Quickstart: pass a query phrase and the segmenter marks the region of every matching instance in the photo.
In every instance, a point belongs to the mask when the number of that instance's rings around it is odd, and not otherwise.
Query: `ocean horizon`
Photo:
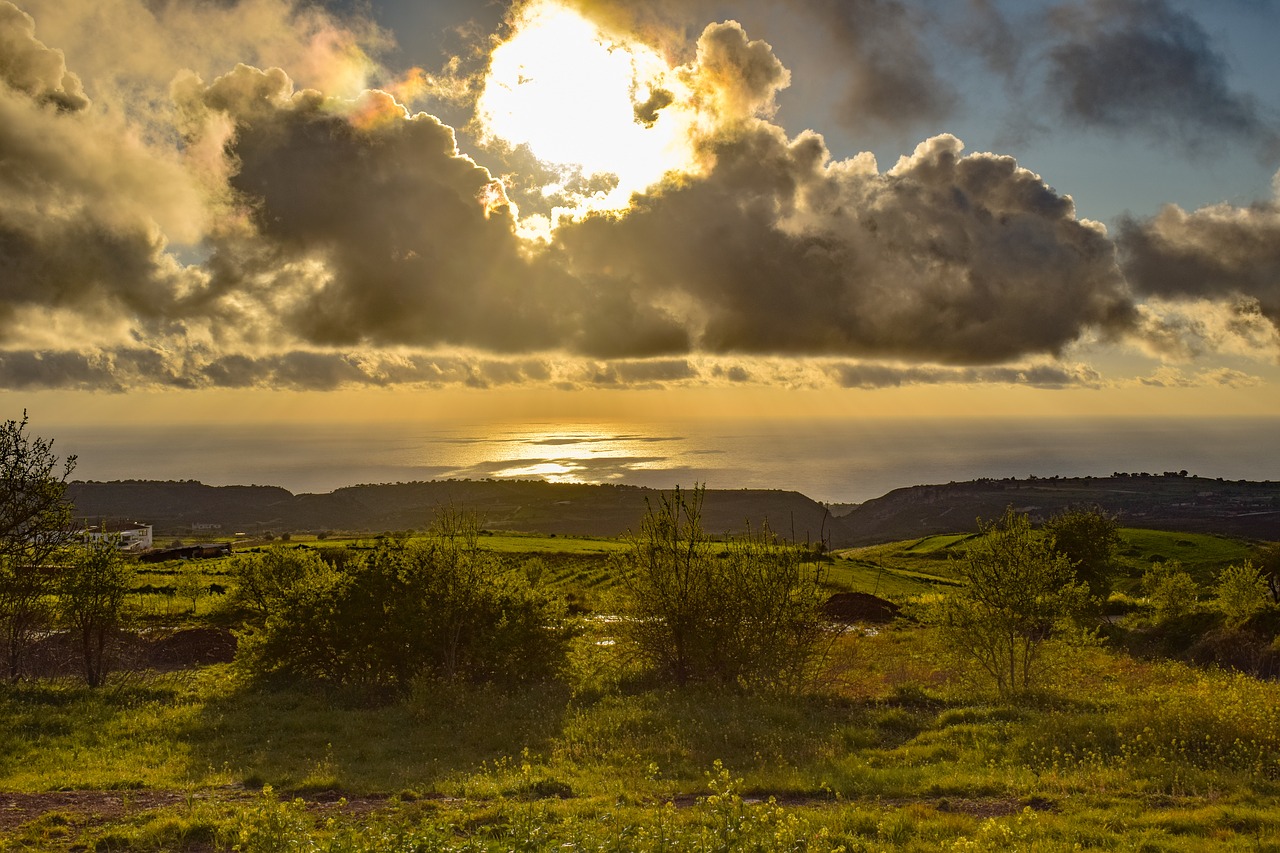
[[[152,425],[120,427],[51,426],[37,432],[55,440],[55,453],[78,455],[74,480],[198,480],[210,485],[275,485],[296,493],[325,493],[349,485],[451,479],[540,479],[556,482],[619,483],[660,488],[701,483],[713,489],[791,489],[823,502],[862,502],[901,487],[993,477],[1106,476],[1114,472],[1186,471],[1192,475],[1233,480],[1280,480],[1280,418],[895,419],[844,420],[816,419],[626,423],[486,423],[446,422],[343,425]]]

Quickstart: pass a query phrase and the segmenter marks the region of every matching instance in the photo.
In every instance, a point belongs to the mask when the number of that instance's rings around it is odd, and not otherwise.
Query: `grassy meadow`
[[[1131,656],[1110,642],[1056,651],[1037,691],[1003,703],[941,652],[933,629],[908,622],[833,632],[827,662],[811,689],[800,695],[755,694],[699,687],[677,689],[646,680],[614,637],[607,607],[617,581],[608,568],[615,541],[502,535],[482,538],[514,570],[536,565],[541,582],[579,602],[587,612],[563,680],[516,688],[421,682],[400,697],[298,687],[263,687],[231,664],[117,673],[96,691],[71,678],[30,680],[0,688],[0,850],[489,851],[1280,850],[1280,684],[1225,670]],[[823,566],[830,589],[866,592],[903,602],[953,589],[963,536],[936,536],[835,554]],[[210,596],[208,585],[230,585],[224,561],[198,561],[206,592],[192,602],[164,591],[189,567],[177,563],[141,568],[130,603],[150,628],[237,624],[231,588]],[[1178,559],[1206,586],[1225,564],[1249,556],[1250,544],[1217,537],[1124,530],[1122,589],[1135,594],[1142,569],[1154,559]]]

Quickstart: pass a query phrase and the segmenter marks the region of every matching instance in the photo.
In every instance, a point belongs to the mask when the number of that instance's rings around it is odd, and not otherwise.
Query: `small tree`
[[[263,617],[268,617],[277,609],[290,590],[311,576],[326,572],[325,563],[314,550],[274,546],[260,552],[235,555],[230,562],[230,573],[236,584],[236,596],[238,601]]]
[[[948,649],[975,664],[992,680],[1002,697],[1031,688],[1045,644],[1056,631],[1071,631],[1071,621],[1087,603],[1087,588],[1076,580],[1068,556],[1053,549],[1052,539],[1035,533],[1027,516],[1009,509],[999,521],[979,524],[981,537],[966,555],[960,571],[967,584],[942,600],[935,615]]]
[[[1269,591],[1266,581],[1257,568],[1248,560],[1242,564],[1229,566],[1220,575],[1214,593],[1214,606],[1223,613],[1228,627],[1237,628],[1243,625],[1252,616],[1266,607],[1269,599]]]
[[[1161,623],[1190,613],[1197,608],[1199,590],[1195,580],[1183,569],[1180,561],[1154,562],[1143,575],[1142,587],[1152,605],[1155,621]]]
[[[113,641],[125,621],[125,601],[132,587],[133,569],[112,545],[105,543],[78,550],[68,566],[61,572],[57,586],[59,613],[63,622],[79,643],[85,669],[86,681],[90,687],[98,687],[105,681],[110,665],[109,652]]]
[[[700,522],[704,489],[687,492],[677,489],[649,508],[620,563],[624,581],[626,616],[622,630],[642,662],[681,685],[696,681],[713,681],[731,685],[799,688],[820,654],[823,635],[818,572],[802,562],[799,549],[776,539],[768,530],[720,543],[709,538]]]
[[[1266,583],[1273,603],[1280,604],[1280,544],[1272,544],[1259,550],[1256,564]]]
[[[1052,535],[1055,551],[1068,557],[1079,581],[1087,585],[1092,596],[1103,600],[1110,593],[1115,558],[1120,542],[1116,518],[1095,505],[1065,510],[1054,516],[1046,523],[1045,528]]]
[[[53,451],[53,442],[27,434],[28,419],[25,410],[20,421],[8,420],[0,428],[0,644],[0,660],[8,679],[15,680],[22,674],[25,658],[35,635],[42,627],[48,615],[47,604],[55,576],[50,566],[68,544],[72,535],[72,507],[65,498],[65,484],[75,465],[74,455],[60,461]]]
[[[199,600],[205,592],[203,572],[196,563],[188,560],[183,563],[176,576],[175,589],[175,594],[190,601],[192,616],[196,614]]]

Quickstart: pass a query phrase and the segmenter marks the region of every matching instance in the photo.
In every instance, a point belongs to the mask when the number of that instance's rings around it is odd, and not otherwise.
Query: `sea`
[[[619,483],[661,488],[705,484],[709,489],[793,489],[819,501],[857,504],[901,487],[993,477],[1107,476],[1115,472],[1175,472],[1231,480],[1280,480],[1280,418],[906,419],[795,419],[626,423],[500,423],[454,422],[362,424],[195,425],[65,426],[53,431],[56,453],[78,455],[75,480],[196,480],[212,485],[251,484],[281,486],[294,493],[326,493],[347,485],[454,479],[540,479],[555,482]]]

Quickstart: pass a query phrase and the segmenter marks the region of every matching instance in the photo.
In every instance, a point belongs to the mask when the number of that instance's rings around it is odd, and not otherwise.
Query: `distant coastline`
[[[537,479],[622,484],[661,488],[705,482],[710,488],[792,489],[824,503],[859,503],[909,485],[968,481],[986,477],[1107,476],[1116,471],[1186,471],[1205,478],[1280,480],[1280,418],[871,420],[841,421],[812,419],[634,424],[586,423],[546,424],[461,423],[395,424],[372,426],[238,426],[42,427],[43,432],[56,438],[58,452],[78,454],[78,480],[191,479],[214,485],[269,483],[296,493],[323,493],[354,484],[459,479]]]

